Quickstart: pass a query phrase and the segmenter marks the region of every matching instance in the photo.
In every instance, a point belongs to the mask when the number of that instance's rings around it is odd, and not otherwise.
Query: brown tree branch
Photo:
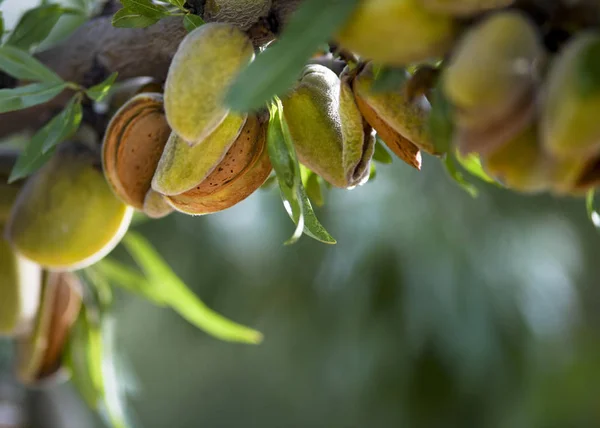
[[[111,25],[111,16],[101,16],[91,20],[83,25],[61,44],[51,49],[38,54],[37,58],[54,71],[66,81],[74,82],[87,87],[99,83],[113,72],[118,72],[118,80],[125,80],[136,77],[151,77],[159,81],[164,81],[172,58],[180,42],[186,34],[181,17],[166,18],[151,26],[144,29],[116,28]],[[64,106],[72,94],[72,91],[66,91],[48,103],[23,110],[7,113],[0,115],[0,138],[22,130],[39,128]],[[302,0],[274,0],[272,10],[267,19],[262,19],[247,32],[256,45],[261,45],[273,39],[289,16]],[[196,0],[195,7],[203,5],[203,0]]]

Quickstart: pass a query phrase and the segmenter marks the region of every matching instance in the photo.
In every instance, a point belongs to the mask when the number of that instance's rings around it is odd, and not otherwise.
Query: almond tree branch
[[[110,15],[95,18],[84,24],[67,39],[58,46],[38,54],[37,58],[67,81],[74,82],[88,87],[100,82],[113,72],[119,72],[118,80],[124,80],[135,77],[151,77],[162,82],[166,77],[171,60],[180,42],[186,34],[181,17],[166,18],[147,28],[137,29],[112,27]],[[48,103],[30,108],[0,115],[0,138],[28,129],[37,129],[45,123],[64,106],[72,94],[72,91],[66,91]],[[257,46],[273,39],[288,17],[302,0],[273,0],[273,5],[269,18],[261,20],[247,32]],[[16,82],[0,74],[0,87],[11,87]],[[198,5],[204,2],[197,0]]]

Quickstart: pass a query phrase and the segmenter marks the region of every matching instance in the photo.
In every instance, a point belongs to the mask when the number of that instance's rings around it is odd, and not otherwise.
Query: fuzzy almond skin
[[[404,91],[404,87],[400,87],[393,91],[381,92],[373,92],[372,87],[374,80],[373,68],[370,62],[356,77],[353,82],[353,88],[355,96],[370,107],[379,119],[393,131],[425,152],[431,154],[438,155],[442,153],[434,147],[432,138],[427,129],[427,122],[430,109],[430,104],[424,95],[417,96],[414,100],[409,100]],[[385,133],[380,124],[376,125],[365,116],[371,125],[380,133]],[[394,151],[393,144],[387,144]]]
[[[597,115],[600,110],[600,89],[591,89],[584,92],[577,86],[582,74],[597,75],[598,71],[589,62],[600,55],[600,35],[592,32],[587,32],[576,37],[566,45],[553,64],[548,75],[545,87],[545,95],[542,106],[541,125],[544,147],[557,158],[588,157],[597,157],[600,152],[600,122]]]
[[[365,129],[362,117],[347,84],[341,82],[337,75],[327,68],[319,65],[310,65],[305,67],[304,72],[295,88],[282,100],[284,117],[288,126],[299,160],[305,165],[336,187],[347,188],[360,184],[368,174],[370,160],[373,154],[374,142],[370,129]]]
[[[515,2],[515,0],[420,0],[425,7],[433,12],[451,14],[459,16],[470,16],[500,8],[509,6]]]
[[[383,64],[403,66],[410,63],[422,61],[444,55],[451,46],[458,26],[450,15],[432,13],[423,7],[420,0],[363,0],[336,37],[337,42],[343,47],[365,58]]]
[[[145,196],[150,188],[152,179],[162,153],[171,131],[167,123],[163,107],[163,97],[159,94],[141,94],[134,97],[122,106],[112,118],[106,130],[102,148],[102,160],[105,176],[115,195],[125,203],[139,210],[143,210]]]
[[[535,25],[523,14],[513,11],[495,13],[475,26],[461,39],[442,76],[444,93],[454,105],[472,117],[473,126],[485,126],[488,120],[495,120],[508,113],[515,103],[518,103],[534,84],[536,65],[543,57],[544,53]]]
[[[39,306],[41,279],[42,272],[39,266],[15,254],[7,241],[0,238],[0,336],[11,336],[24,333],[32,327]]]
[[[6,230],[7,238],[17,253],[49,270],[75,270],[89,266],[100,259],[114,248],[126,232],[132,217],[133,209],[124,204],[114,195],[106,181],[96,159],[96,155],[81,145],[63,145],[46,165],[27,181],[13,207]]]
[[[192,215],[203,215],[225,210],[244,200],[258,189],[266,180],[270,174],[272,169],[266,146],[266,140],[267,122],[252,115],[247,120],[242,131],[217,168],[204,180],[194,188],[182,194],[167,197],[168,203],[177,211]]]
[[[508,188],[517,191],[527,193],[536,193],[550,189],[552,170],[539,142],[537,128],[532,125],[524,131],[487,156],[481,158],[482,167],[489,175]]]
[[[223,159],[225,155],[240,134],[248,116],[230,113],[217,129],[212,133],[200,144],[191,147],[173,132],[164,149],[152,181],[152,187],[155,191],[168,196],[184,193],[203,181]]]
[[[165,196],[157,192],[152,189],[149,189],[144,200],[144,204],[143,209],[144,214],[150,218],[155,219],[159,219],[165,217],[173,212],[173,208],[167,203]]]
[[[232,24],[243,30],[247,30],[262,18],[267,16],[271,8],[272,4],[271,0],[207,0],[204,7],[203,19],[207,22],[222,22]]]
[[[361,98],[357,96],[356,99],[357,104],[363,116],[376,131],[378,135],[392,152],[400,159],[417,170],[421,170],[422,157],[419,148],[410,141],[397,132],[378,116],[376,112]]]
[[[231,24],[219,23],[208,23],[190,32],[180,44],[170,66],[165,85],[165,108],[168,122],[173,131],[184,140],[193,145],[201,142],[219,126],[227,115],[228,111],[223,103],[223,99],[229,86],[242,68],[246,66],[255,57],[251,40],[239,29]]]

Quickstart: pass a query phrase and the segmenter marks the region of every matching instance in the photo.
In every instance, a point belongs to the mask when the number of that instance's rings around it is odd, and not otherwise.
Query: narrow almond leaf
[[[306,193],[309,198],[309,200],[319,207],[322,207],[324,204],[324,197],[321,184],[319,180],[319,176],[313,172],[311,172],[306,180],[305,187]]]
[[[444,160],[443,160],[446,170],[452,179],[464,190],[472,197],[478,197],[478,191],[476,187],[472,184],[467,181],[457,167],[456,161],[452,155],[448,153],[444,156]]]
[[[586,195],[586,209],[589,220],[591,221],[595,228],[600,229],[600,215],[594,206],[595,200],[595,192],[597,192],[593,189],[588,191]]]
[[[80,313],[76,321],[71,330],[65,353],[65,365],[72,375],[71,380],[76,388],[90,408],[97,411],[104,397],[104,391],[102,379],[101,362],[102,347],[101,338],[101,333],[98,325],[90,320],[89,309],[84,305],[81,309]]]
[[[0,47],[0,69],[15,78],[25,80],[58,83],[63,81],[59,76],[28,53],[20,49],[8,45]]]
[[[45,140],[47,139],[49,131],[45,126],[37,132],[31,139],[23,152],[19,156],[13,168],[9,177],[8,182],[11,183],[17,180],[27,177],[40,168],[52,157],[54,151],[52,150],[44,154],[42,152],[42,148]]]
[[[30,9],[24,14],[7,40],[6,44],[20,49],[27,50],[40,43],[48,36],[60,18],[64,14],[78,14],[81,12],[76,9],[68,8],[55,4],[45,5]]]
[[[391,164],[393,161],[391,154],[386,150],[383,143],[379,136],[377,136],[376,140],[374,153],[373,156],[373,160],[383,164]]]
[[[97,102],[102,102],[110,92],[115,81],[119,73],[114,72],[107,78],[102,82],[89,88],[85,92],[88,97]]]
[[[142,270],[147,278],[159,292],[160,297],[174,310],[191,323],[208,333],[221,340],[257,344],[262,341],[262,333],[227,319],[207,307],[175,274],[146,239],[130,231],[124,238],[123,243],[132,257]]]
[[[87,268],[77,272],[77,275],[84,284],[89,284],[92,292],[93,292],[98,303],[101,308],[107,308],[113,303],[113,295],[112,288],[108,279],[96,271],[92,268]]]
[[[1,44],[3,39],[5,27],[4,22],[2,11],[0,11],[0,42]],[[1,5],[1,0],[0,3]]]
[[[461,166],[463,168],[472,175],[486,182],[491,184],[498,185],[498,183],[486,173],[483,169],[479,158],[476,154],[472,153],[465,156],[461,155],[458,151],[455,151],[455,155],[456,159]]]
[[[190,32],[199,27],[205,23],[201,17],[197,15],[193,14],[186,14],[183,19],[183,24],[186,31]]]
[[[277,98],[270,106],[270,120],[267,138],[267,146],[272,165],[276,173],[284,206],[297,227],[293,235],[285,244],[289,245],[297,241],[303,232],[309,236],[324,243],[335,244],[335,240],[326,230],[318,220],[307,196],[302,181],[302,174],[288,128],[282,113],[283,106]]]
[[[185,0],[166,0],[168,3],[173,5],[177,7],[181,10],[185,10],[184,6],[185,4]]]
[[[169,15],[169,11],[165,6],[154,3],[150,0],[121,0],[121,2],[125,8],[142,16],[159,20],[161,18]]]
[[[0,113],[8,112],[23,109],[47,102],[62,92],[65,88],[67,84],[63,82],[45,82],[41,83],[35,83],[10,89],[0,89]]]
[[[75,132],[79,126],[82,116],[79,102],[76,95],[60,114],[51,119],[48,123],[34,134],[25,148],[20,154],[12,170],[8,181],[11,182],[24,178],[41,168],[51,157],[57,144],[63,141]]]
[[[65,354],[65,366],[72,372],[71,381],[84,399],[90,408],[100,413],[110,427],[117,428],[125,428],[129,426],[126,421],[120,396],[116,371],[114,365],[114,350],[110,348],[114,340],[110,337],[104,337],[108,334],[105,321],[101,323],[98,312],[83,306],[78,318],[71,331]]]
[[[80,98],[77,95],[72,98],[64,109],[48,123],[49,131],[42,147],[42,154],[46,153],[75,133],[80,126],[83,114]]]
[[[112,26],[120,28],[143,28],[148,27],[154,24],[160,20],[160,18],[152,18],[145,16],[126,8],[122,8],[113,15],[112,22]]]
[[[95,272],[104,277],[110,282],[121,287],[126,290],[132,293],[140,296],[150,301],[159,306],[166,306],[165,300],[161,295],[161,290],[152,282],[148,280],[141,274],[137,271],[122,264],[107,258],[105,258],[94,265],[90,269]]]
[[[302,207],[296,190],[301,183],[301,175],[299,166],[295,157],[295,151],[289,141],[285,139],[283,127],[284,125],[281,103],[277,100],[269,105],[270,117],[267,135],[267,147],[271,163],[276,174],[281,196],[285,209],[297,226],[293,234],[285,243],[287,245],[295,243],[302,235],[304,227],[304,217]]]
[[[370,165],[369,181],[372,181],[376,179],[377,175],[377,171],[376,166],[374,162],[373,161]]]
[[[231,87],[226,98],[226,102],[233,110],[244,112],[255,110],[265,105],[273,96],[284,94],[292,85],[306,62],[322,44],[328,42],[336,31],[348,18],[358,4],[358,0],[307,0],[302,2],[285,27],[278,41],[262,53],[240,74]]]

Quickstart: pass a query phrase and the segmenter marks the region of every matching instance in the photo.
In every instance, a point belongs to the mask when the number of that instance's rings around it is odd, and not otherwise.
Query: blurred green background
[[[260,346],[222,343],[191,326],[170,309],[158,308],[137,297],[119,291],[112,313],[112,349],[128,415],[136,428],[235,428],[304,427],[351,428],[374,427],[438,428],[600,428],[600,300],[599,273],[600,236],[588,220],[582,200],[519,195],[480,183],[480,196],[474,200],[449,179],[437,160],[426,156],[421,174],[398,161],[389,166],[379,166],[377,180],[350,191],[330,190],[326,206],[316,213],[339,243],[329,247],[304,236],[296,246],[282,245],[294,229],[275,190],[262,190],[234,208],[215,215],[195,218],[174,214],[165,219],[141,224],[135,228],[148,237],[177,273],[212,308],[237,321],[258,328],[266,335]],[[10,344],[4,341],[0,346],[0,426],[80,428],[103,426],[100,418],[88,410],[68,383],[26,391],[11,380]],[[6,0],[1,10],[27,6],[25,1]],[[113,256],[124,257],[120,247]],[[7,424],[22,417],[22,424]]]
[[[228,427],[530,427],[600,427],[600,343],[597,312],[600,238],[586,217],[583,201],[519,196],[482,183],[480,198],[473,199],[451,182],[436,160],[427,156],[421,174],[396,160],[392,166],[380,166],[377,180],[352,191],[329,191],[327,205],[317,213],[340,243],[330,247],[304,237],[296,246],[281,245],[293,229],[275,190],[259,192],[227,212],[196,218],[176,214],[135,227],[150,239],[176,272],[213,308],[235,320],[260,329],[267,337],[260,346],[222,343],[196,329],[169,309],[157,308],[139,298],[120,292],[114,308],[114,348],[119,380],[127,395],[126,408],[135,426],[147,428]],[[30,392],[25,398],[33,427],[74,427],[101,426],[99,420],[89,415],[68,385]]]

